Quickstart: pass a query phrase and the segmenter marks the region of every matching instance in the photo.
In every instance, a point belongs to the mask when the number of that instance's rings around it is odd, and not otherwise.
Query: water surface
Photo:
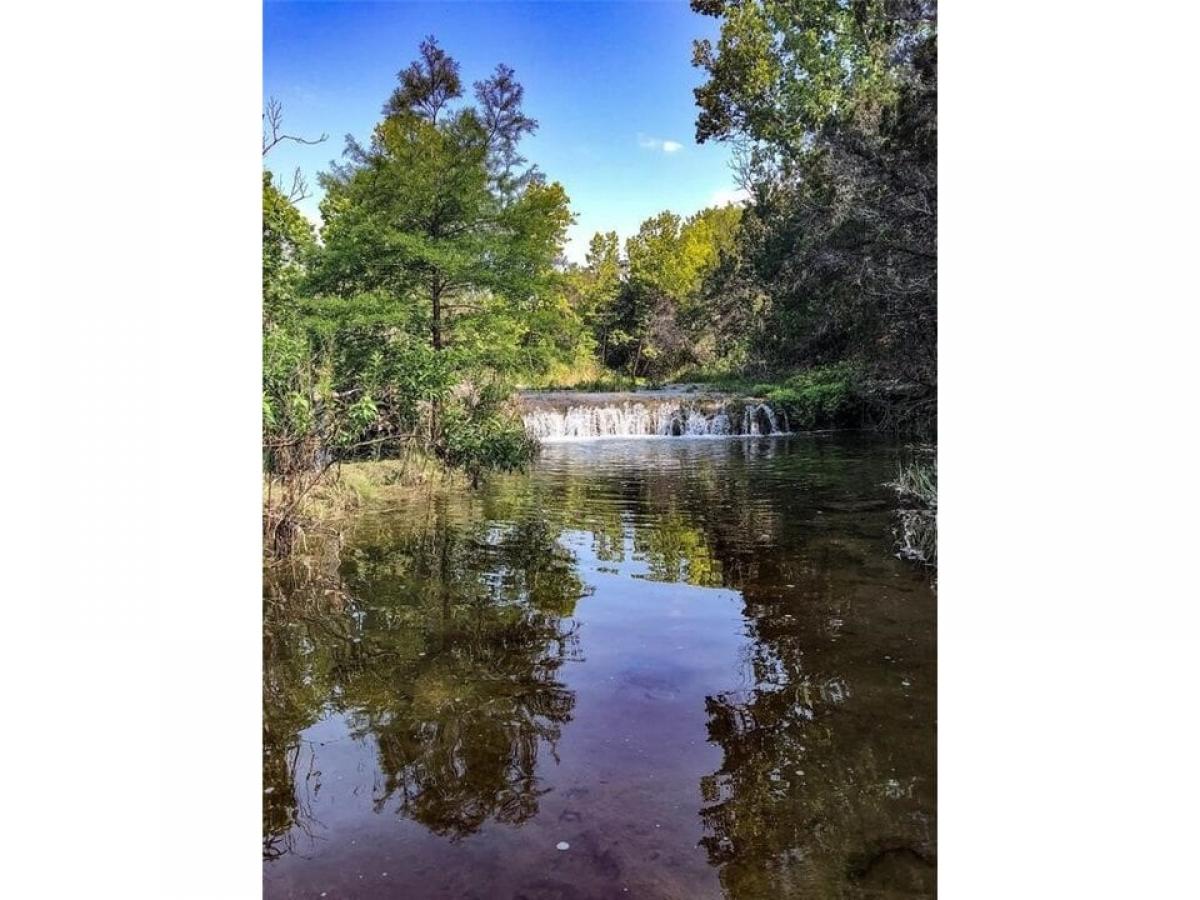
[[[264,876],[266,897],[529,898],[745,898],[929,896],[935,883],[935,601],[926,571],[894,557],[894,499],[883,483],[894,476],[899,449],[872,437],[844,433],[725,439],[616,440],[547,446],[531,473],[494,479],[477,492],[436,492],[365,513],[337,559],[270,587],[264,634]]]

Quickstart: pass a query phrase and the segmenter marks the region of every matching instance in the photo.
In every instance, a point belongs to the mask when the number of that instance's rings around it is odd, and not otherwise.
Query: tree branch
[[[310,145],[319,144],[327,140],[328,135],[323,132],[320,138],[313,140],[287,134],[282,132],[282,104],[273,97],[268,100],[266,112],[263,114],[264,128],[262,147],[262,153],[264,157],[278,144],[285,141],[290,141],[301,144]]]

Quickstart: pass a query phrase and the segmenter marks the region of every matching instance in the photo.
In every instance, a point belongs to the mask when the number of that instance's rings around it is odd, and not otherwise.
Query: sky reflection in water
[[[475,494],[439,493],[365,515],[338,559],[269,584],[264,634],[264,878],[267,897],[719,897],[746,898],[932,895],[935,875],[935,601],[926,572],[894,558],[892,497],[882,483],[894,475],[898,449],[876,438],[843,434],[730,440],[666,439],[549,446],[530,474],[497,478]]]

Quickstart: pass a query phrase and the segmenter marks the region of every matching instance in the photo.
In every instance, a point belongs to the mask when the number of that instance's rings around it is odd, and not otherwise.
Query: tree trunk
[[[443,287],[440,281],[436,279],[431,283],[432,321],[431,325],[432,337],[432,345],[434,350],[439,352],[443,349],[441,309],[441,296]]]
[[[431,339],[433,348],[438,354],[443,350],[441,295],[444,287],[439,278],[435,277],[430,286],[431,304]],[[436,396],[431,404],[430,425],[430,443],[436,452],[440,435],[439,429],[441,400]]]

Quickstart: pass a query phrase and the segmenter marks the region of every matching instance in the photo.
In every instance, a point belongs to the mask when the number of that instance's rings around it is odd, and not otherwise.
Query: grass
[[[267,553],[268,560],[275,562],[294,554],[305,556],[320,554],[327,545],[338,540],[348,519],[368,503],[398,498],[430,484],[465,482],[465,475],[447,469],[436,457],[412,449],[400,459],[344,462],[334,465],[305,492],[293,511],[287,517],[288,537],[283,550]],[[268,502],[278,514],[278,494],[263,483],[264,521],[271,513]]]
[[[937,567],[937,465],[935,456],[931,461],[916,459],[901,464],[895,481],[889,483],[896,491],[901,504],[898,514],[899,518],[899,551],[901,556]]]
[[[335,521],[371,502],[382,501],[406,495],[414,489],[433,484],[465,482],[466,478],[462,473],[450,470],[434,456],[410,449],[402,458],[393,459],[340,462],[331,468],[326,479],[311,492],[311,499],[304,509],[305,513],[324,521]]]
[[[899,467],[897,478],[892,484],[901,498],[915,501],[929,509],[936,510],[937,504],[937,467],[936,459],[931,462],[911,461]]]
[[[592,358],[587,358],[570,365],[557,363],[545,376],[526,386],[528,389],[553,391],[570,390],[586,391],[590,392],[635,390],[646,385],[646,379],[639,379],[613,372]]]

